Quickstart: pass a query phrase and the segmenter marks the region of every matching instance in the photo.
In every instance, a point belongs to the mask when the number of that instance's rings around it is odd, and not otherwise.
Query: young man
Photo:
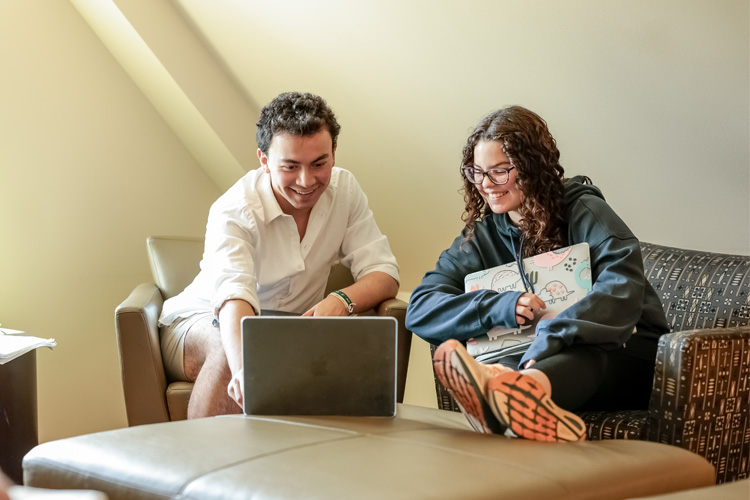
[[[163,326],[161,336],[162,352],[170,379],[196,382],[188,407],[188,418],[240,412],[243,398],[240,324],[242,317],[259,314],[262,309],[320,316],[341,316],[368,310],[384,300],[395,296],[398,290],[398,267],[385,236],[378,229],[364,194],[351,173],[334,166],[339,126],[333,113],[322,98],[311,94],[283,93],[264,107],[257,125],[259,169],[249,172],[214,203],[209,212],[204,252],[198,276],[181,294],[165,302],[160,322]],[[356,284],[324,297],[324,290],[332,263],[337,259],[351,269]]]

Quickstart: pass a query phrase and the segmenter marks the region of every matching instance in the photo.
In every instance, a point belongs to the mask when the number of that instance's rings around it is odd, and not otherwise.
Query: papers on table
[[[31,336],[23,335],[24,332],[5,328],[0,328],[0,365],[4,364],[32,350],[42,347],[47,347],[51,348],[57,345],[55,339],[51,338],[47,339]]]

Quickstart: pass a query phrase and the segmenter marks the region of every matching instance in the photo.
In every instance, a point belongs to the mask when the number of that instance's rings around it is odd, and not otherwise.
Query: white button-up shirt
[[[350,269],[355,280],[373,271],[385,272],[399,282],[398,267],[386,238],[380,231],[368,206],[367,198],[350,171],[334,167],[329,185],[312,209],[304,238],[300,241],[298,230],[293,217],[283,213],[273,193],[269,175],[262,168],[247,173],[212,205],[208,218],[204,251],[199,274],[183,292],[164,303],[160,324],[168,325],[178,318],[201,312],[211,312],[216,316],[223,303],[230,299],[243,299],[252,305],[255,311],[272,310],[303,313],[322,299],[331,265],[337,260]]]

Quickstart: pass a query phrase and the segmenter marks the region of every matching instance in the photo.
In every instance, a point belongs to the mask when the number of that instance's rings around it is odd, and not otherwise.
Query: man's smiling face
[[[315,134],[306,136],[296,136],[284,132],[274,135],[269,147],[267,155],[258,150],[258,155],[262,166],[271,177],[271,182],[274,194],[283,212],[290,215],[302,214],[310,211],[328,186],[335,160],[335,149],[329,132],[325,128]]]

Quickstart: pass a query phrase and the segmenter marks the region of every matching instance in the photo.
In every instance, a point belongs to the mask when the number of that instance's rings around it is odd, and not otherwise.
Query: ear
[[[268,165],[268,158],[258,147],[257,151],[257,155],[260,162],[261,167],[264,168],[264,169],[266,173],[270,173],[270,169]]]

